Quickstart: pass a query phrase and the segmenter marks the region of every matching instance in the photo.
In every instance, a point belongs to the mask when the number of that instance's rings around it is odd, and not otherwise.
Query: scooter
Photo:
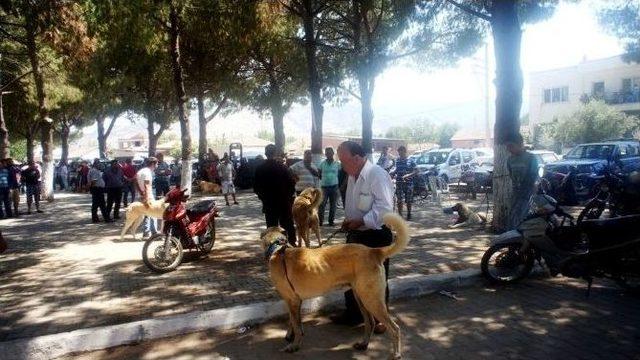
[[[163,228],[161,233],[152,236],[144,243],[142,254],[145,265],[154,272],[163,273],[174,270],[181,264],[185,250],[195,250],[204,255],[211,251],[215,242],[216,229],[214,223],[219,211],[214,200],[204,200],[187,207],[186,202],[189,196],[185,194],[188,189],[173,188],[166,196],[166,201],[169,205],[163,213]]]
[[[609,219],[585,219],[578,226],[574,222],[574,218],[563,210],[551,196],[543,194],[532,195],[528,217],[520,223],[516,230],[508,231],[494,238],[491,246],[484,254],[481,263],[483,276],[493,283],[505,284],[517,281],[527,276],[531,271],[535,260],[547,267],[552,276],[559,274],[574,278],[582,278],[587,280],[590,288],[594,277],[611,278],[625,288],[635,291],[640,291],[640,215],[621,216]]]

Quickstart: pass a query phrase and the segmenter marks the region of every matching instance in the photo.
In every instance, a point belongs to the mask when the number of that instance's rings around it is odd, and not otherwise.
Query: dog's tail
[[[315,196],[311,204],[311,209],[315,209],[319,207],[323,199],[323,193],[321,189],[319,188],[314,188],[314,194]]]
[[[386,213],[383,218],[383,223],[392,230],[396,232],[395,241],[390,245],[385,247],[379,248],[382,261],[400,252],[405,249],[409,241],[408,226],[401,216],[395,213]]]

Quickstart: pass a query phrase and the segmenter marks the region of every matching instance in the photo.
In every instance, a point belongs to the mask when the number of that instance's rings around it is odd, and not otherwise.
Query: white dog
[[[136,231],[143,221],[144,217],[146,216],[158,219],[162,219],[164,210],[169,206],[164,199],[154,200],[150,202],[148,207],[141,202],[137,201],[130,204],[126,210],[125,222],[121,234],[120,239],[122,240],[129,229],[135,241],[136,237]]]

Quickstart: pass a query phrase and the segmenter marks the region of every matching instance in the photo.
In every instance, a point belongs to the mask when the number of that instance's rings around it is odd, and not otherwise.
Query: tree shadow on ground
[[[631,297],[606,283],[596,285],[590,298],[585,297],[585,286],[578,281],[535,280],[501,288],[468,288],[459,290],[460,300],[434,295],[394,304],[390,311],[403,331],[403,356],[408,359],[446,359],[453,358],[476,359],[513,358],[522,359],[560,358],[609,359],[628,359],[638,355],[640,331],[640,310],[636,307],[637,298]],[[362,337],[362,328],[349,328],[333,325],[324,317],[309,315],[304,323],[305,335],[301,351],[290,356],[279,351],[285,344],[286,323],[284,319],[257,326],[246,333],[205,331],[174,338],[151,341],[130,347],[122,347],[81,355],[77,359],[137,359],[144,358],[165,359],[186,358],[270,359],[284,357],[307,359],[352,359],[387,358],[391,344],[389,335],[374,336],[367,352],[354,351],[350,346]]]

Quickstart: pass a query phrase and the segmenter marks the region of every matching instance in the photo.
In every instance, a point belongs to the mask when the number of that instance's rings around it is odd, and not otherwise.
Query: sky
[[[406,65],[398,65],[389,68],[377,79],[373,102],[374,118],[374,134],[384,134],[389,126],[405,124],[416,118],[427,118],[435,122],[454,122],[464,127],[483,129],[485,120],[485,51],[483,47],[472,57],[455,64],[451,68],[430,72],[424,72]],[[597,59],[621,54],[624,49],[616,38],[607,34],[599,25],[596,18],[596,8],[606,0],[593,0],[570,4],[562,3],[551,18],[545,21],[524,26],[521,58],[524,80],[522,115],[528,113],[529,73],[544,70],[574,65],[585,59]],[[260,129],[272,130],[271,118],[245,110],[224,118],[213,119],[208,128],[209,137],[239,138],[243,135],[254,134]],[[346,131],[359,129],[360,119],[360,104],[355,100],[336,108],[327,103],[324,116],[324,133],[342,133]],[[294,106],[285,118],[285,131],[288,136],[308,137],[310,130],[310,110],[308,106]],[[146,132],[146,123],[143,119],[132,124],[128,119],[119,119],[109,140],[111,147],[115,145],[118,137],[123,137],[135,132]],[[95,126],[83,130],[82,142],[95,140],[96,132]],[[493,48],[489,37],[489,72],[491,81],[494,76]],[[193,138],[197,139],[197,114],[192,112],[191,117]],[[493,115],[494,89],[490,85],[490,119]],[[170,130],[179,133],[179,127],[176,123]]]

